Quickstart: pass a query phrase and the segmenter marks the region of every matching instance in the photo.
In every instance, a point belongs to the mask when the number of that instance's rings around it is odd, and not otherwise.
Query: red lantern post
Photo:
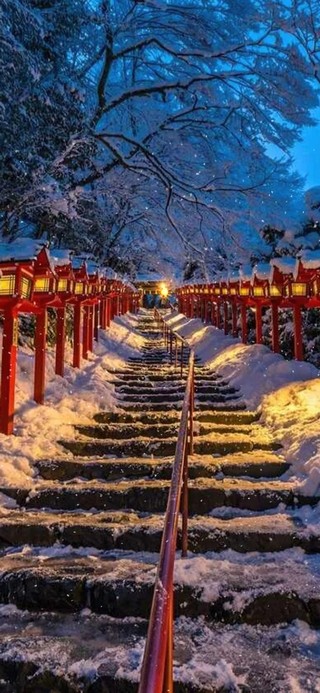
[[[66,326],[66,305],[72,301],[74,294],[74,284],[75,280],[71,260],[66,257],[66,251],[53,251],[55,271],[57,277],[56,294],[61,306],[56,308],[56,347],[55,374],[62,376],[64,375]]]
[[[32,295],[34,276],[34,256],[30,259],[22,259],[12,258],[13,247],[7,244],[1,248],[3,259],[0,263],[0,309],[4,315],[1,371],[0,416],[0,432],[7,435],[12,434],[14,423],[16,368],[18,337],[18,313],[36,313],[37,309],[32,300]]]

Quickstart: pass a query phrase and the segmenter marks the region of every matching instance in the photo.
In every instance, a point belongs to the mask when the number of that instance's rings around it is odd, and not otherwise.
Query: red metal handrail
[[[180,369],[181,377],[183,376],[184,360],[183,361],[184,353],[185,349],[189,349],[189,346],[186,340],[182,337],[174,332],[174,330],[168,325],[163,316],[157,308],[154,308],[154,315],[158,323],[159,327],[158,329],[162,331],[165,343],[166,348],[170,353],[170,357],[171,363],[175,362],[175,367],[178,368],[179,354],[179,344],[180,346]],[[174,347],[173,342],[176,342]]]
[[[175,454],[170,488],[164,524],[158,568],[155,584],[147,637],[144,654],[139,689],[139,693],[173,693],[173,579],[174,565],[177,541],[178,523],[180,508],[182,513],[182,556],[186,556],[188,538],[187,534],[188,514],[188,455],[193,453],[193,421],[194,399],[194,351],[190,352],[188,373]]]

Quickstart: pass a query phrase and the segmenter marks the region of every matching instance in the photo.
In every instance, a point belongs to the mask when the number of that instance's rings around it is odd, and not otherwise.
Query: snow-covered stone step
[[[140,619],[117,619],[91,613],[87,610],[79,614],[59,614],[25,613],[4,606],[0,612],[0,673],[3,693],[91,693],[137,693],[140,669],[147,623]],[[320,673],[318,653],[320,645],[320,633],[301,621],[288,626],[254,627],[244,624],[235,626],[210,624],[201,618],[192,619],[184,617],[175,622],[175,647],[174,668],[175,690],[179,693],[221,693],[221,685],[227,691],[247,691],[251,693],[282,693],[296,691],[313,693],[317,690]]]
[[[181,412],[175,410],[162,413],[161,411],[150,411],[106,412],[100,411],[92,418],[98,423],[106,424],[111,423],[124,423],[139,422],[148,424],[151,423],[163,423],[167,424],[179,420]],[[225,410],[221,409],[212,411],[211,409],[195,412],[195,421],[198,422],[234,425],[249,425],[259,420],[260,416],[260,412],[241,410]]]
[[[132,551],[158,552],[160,548],[164,518],[163,514],[140,515],[139,513],[120,511],[106,512],[66,512],[62,513],[38,510],[12,510],[5,515],[0,515],[0,548],[18,547],[24,544],[36,547],[47,547],[60,545],[80,548],[85,546],[105,551],[119,550]],[[286,514],[280,512],[276,514],[242,516],[226,519],[210,516],[194,516],[189,519],[189,551],[194,553],[219,552],[230,549],[242,553],[261,551],[265,553],[277,552],[300,546],[307,553],[319,552],[320,548],[320,527],[297,524],[294,513]],[[180,530],[177,544],[180,546]]]
[[[181,411],[182,399],[181,400],[166,402],[163,396],[163,402],[142,402],[140,401],[130,402],[123,400],[118,400],[120,408],[126,411],[167,411],[174,409]],[[246,409],[246,404],[233,396],[231,397],[225,397],[222,401],[210,400],[206,399],[204,402],[195,401],[195,408],[199,411],[207,411],[208,409],[222,411],[240,411]]]
[[[176,436],[179,428],[179,421],[178,419],[171,423],[167,423],[153,422],[149,424],[137,421],[133,423],[125,423],[81,425],[75,426],[75,430],[83,436],[102,439],[108,438],[113,440],[118,439],[129,439],[140,437],[147,437],[160,439]],[[194,436],[206,436],[214,434],[225,434],[229,433],[236,434],[238,433],[248,438],[249,436],[255,438],[260,435],[262,440],[266,440],[267,436],[265,429],[258,425],[234,424],[220,424],[211,422],[205,423],[196,422],[194,424]]]
[[[140,371],[139,373],[128,371],[122,370],[112,372],[112,375],[116,376],[115,379],[110,381],[111,383],[116,385],[123,383],[123,384],[132,383],[134,386],[145,383],[159,382],[162,383],[175,383],[179,385],[183,382],[185,383],[186,378],[183,375],[182,379],[180,376],[180,372],[176,371],[161,375],[148,371]]]
[[[134,395],[159,395],[163,396],[169,392],[172,394],[184,394],[185,390],[185,383],[179,384],[170,384],[170,388],[166,382],[161,384],[157,383],[146,385],[139,384],[135,386],[131,384],[126,384],[116,385],[115,388],[117,395],[123,395],[127,394]],[[225,395],[236,394],[239,390],[230,386],[221,384],[215,385],[196,385],[195,388],[196,396],[204,394],[221,394]]]
[[[90,510],[94,508],[98,510],[131,509],[149,513],[165,511],[169,486],[169,480],[148,479],[137,479],[113,481],[104,480],[72,481],[63,483],[52,481],[35,482],[33,489],[1,486],[0,491],[16,500],[18,504],[31,508],[49,508],[57,510]],[[277,507],[281,502],[290,507],[305,505],[315,505],[320,499],[316,496],[310,497],[300,494],[298,483],[269,480],[260,481],[227,477],[223,479],[205,478],[191,479],[189,483],[189,507],[191,515],[210,513],[213,509],[223,506],[259,511]]]
[[[269,555],[243,554],[232,552],[176,559],[174,578],[175,588],[175,616],[197,617],[201,615],[211,622],[259,624],[266,625],[302,620],[314,626],[320,626],[319,557],[302,553],[298,548]],[[147,618],[150,611],[158,554],[119,552],[98,552],[92,549],[87,551],[57,547],[53,549],[32,549],[13,552],[2,557],[0,572],[0,603],[13,604],[22,609],[40,611],[75,612],[87,608],[96,613],[104,613],[116,618],[136,617]]]
[[[96,456],[113,455],[118,457],[133,456],[141,457],[147,455],[161,456],[174,455],[176,446],[177,436],[167,437],[156,437],[150,438],[141,431],[141,437],[124,440],[105,437],[103,428],[85,426],[84,429],[85,435],[70,441],[59,441],[62,446],[77,456]],[[277,450],[282,447],[262,428],[255,435],[253,431],[251,436],[239,433],[219,433],[214,428],[211,434],[196,436],[194,442],[194,453],[202,454],[224,455],[228,453],[251,451],[255,449],[266,450]],[[98,436],[92,438],[96,432]]]
[[[173,457],[164,458],[130,458],[105,458],[97,460],[85,458],[63,458],[55,460],[41,460],[36,465],[41,477],[48,480],[58,480],[63,481],[76,478],[97,479],[113,479],[117,478],[152,477],[160,479],[171,479]],[[290,466],[282,457],[266,451],[253,451],[246,453],[237,453],[224,457],[214,457],[210,455],[190,455],[188,468],[189,478],[195,478],[200,477],[204,478],[219,475],[260,478],[258,477],[270,478],[280,476],[286,472]]]

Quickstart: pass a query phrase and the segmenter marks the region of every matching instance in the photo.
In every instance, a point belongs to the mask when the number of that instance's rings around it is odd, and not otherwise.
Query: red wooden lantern
[[[262,331],[262,312],[263,306],[269,304],[269,289],[270,285],[269,282],[271,271],[270,265],[266,263],[260,263],[253,268],[252,288],[251,293],[255,308],[256,338],[256,342],[261,345],[263,340]]]
[[[308,305],[316,307],[320,306],[320,251],[304,251],[302,255],[299,259],[298,272],[298,277],[307,282],[309,289],[308,291],[309,297]]]
[[[56,322],[56,354],[55,371],[57,375],[64,376],[65,346],[65,333],[66,305],[72,301],[74,294],[74,285],[75,279],[71,261],[69,251],[60,249],[52,251],[52,256],[56,277],[56,295],[60,305],[57,305],[56,310],[57,319]]]
[[[18,312],[35,313],[37,309],[31,299],[33,291],[35,255],[26,259],[27,253],[25,249],[28,239],[24,239],[23,248],[20,254],[20,258],[12,256],[13,247],[8,244],[2,244],[0,251],[1,260],[0,265],[0,309],[4,315],[2,352],[1,383],[0,431],[7,435],[13,433],[17,350],[18,340]]]
[[[252,266],[245,266],[240,269],[240,276],[239,295],[241,300],[241,304],[240,308],[241,312],[241,322],[242,342],[246,345],[248,337],[247,312],[247,307],[250,303],[251,290],[252,272]]]
[[[232,335],[237,338],[238,332],[238,307],[239,303],[238,299],[240,291],[240,275],[239,270],[233,270],[229,276],[228,285],[229,295],[231,300],[232,322]]]
[[[297,262],[295,258],[286,258],[274,258],[270,261],[273,268],[270,292],[271,296],[271,287],[276,287],[279,294],[285,299],[281,301],[281,306],[288,307],[293,309],[294,334],[294,349],[295,357],[298,361],[303,359],[302,324],[301,308],[305,303],[307,299],[307,285],[303,282],[297,282],[295,279],[297,275]],[[272,327],[274,332],[278,331],[278,323]],[[273,310],[274,314],[278,309],[278,302],[276,306]],[[279,350],[279,346],[276,342],[275,352]]]
[[[32,298],[39,309],[36,319],[35,338],[35,365],[34,388],[34,399],[38,404],[43,404],[44,399],[45,377],[46,340],[47,332],[47,307],[52,307],[61,306],[60,302],[56,298],[56,293],[57,277],[47,248],[43,247],[37,255],[34,265],[34,282]]]
[[[88,297],[88,288],[89,280],[86,263],[82,258],[73,258],[72,262],[74,275],[74,296],[71,302],[74,306],[74,321],[73,356],[73,366],[79,368],[81,363],[81,344],[83,348],[83,354],[86,359],[88,352],[87,318],[82,325],[82,307],[87,299]],[[82,330],[83,326],[85,333],[82,340]]]
[[[252,287],[252,297],[257,300],[261,300],[265,298],[268,298],[270,293],[269,289],[271,273],[271,269],[270,264],[264,263],[259,263],[253,268]]]

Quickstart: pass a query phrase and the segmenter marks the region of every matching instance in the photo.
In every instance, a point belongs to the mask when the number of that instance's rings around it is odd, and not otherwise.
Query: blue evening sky
[[[293,149],[293,155],[295,162],[295,168],[301,175],[306,176],[305,188],[309,188],[320,184],[320,107],[315,111],[314,116],[318,123],[315,127],[304,128],[302,134],[303,138],[301,142],[297,143]]]

